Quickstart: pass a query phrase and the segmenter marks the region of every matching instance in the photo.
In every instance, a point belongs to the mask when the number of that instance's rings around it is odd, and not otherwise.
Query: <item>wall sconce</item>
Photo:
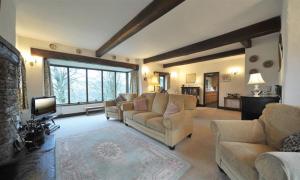
[[[229,71],[230,73],[231,74],[235,76],[236,74],[237,76],[240,71],[240,68],[236,67],[232,68],[231,67]]]
[[[173,78],[177,78],[177,72],[171,72],[171,77]]]
[[[149,71],[148,67],[144,66],[142,68],[142,72],[144,75],[144,81],[148,81],[148,76],[147,76],[149,72]]]
[[[30,67],[32,67],[39,62],[40,62],[44,59],[41,57],[37,56],[33,56],[28,53],[22,53],[22,55],[24,59],[25,64],[29,64]]]

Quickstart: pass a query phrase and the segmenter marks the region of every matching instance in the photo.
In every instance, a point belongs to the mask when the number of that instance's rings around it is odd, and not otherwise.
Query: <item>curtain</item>
[[[28,109],[27,89],[26,84],[26,71],[25,66],[24,59],[21,55],[20,60],[20,62],[19,62],[17,78],[18,78],[18,86],[19,86],[18,90],[18,94],[19,108],[22,109]]]
[[[138,94],[139,92],[139,84],[138,75],[138,71],[131,71],[130,74],[131,75],[130,78],[131,76],[130,83],[130,93],[133,93]]]
[[[52,96],[53,94],[53,89],[51,80],[50,69],[50,64],[48,59],[44,59],[44,88],[45,96]]]

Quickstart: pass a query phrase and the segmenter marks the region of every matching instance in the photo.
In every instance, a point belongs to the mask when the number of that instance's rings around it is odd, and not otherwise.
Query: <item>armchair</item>
[[[262,115],[258,120],[250,121],[228,120],[216,120],[211,122],[211,128],[215,137],[216,149],[216,161],[219,167],[232,179],[247,180],[258,179],[265,180],[270,179],[274,180],[281,179],[285,180],[300,179],[300,170],[299,165],[295,166],[300,161],[300,157],[299,153],[285,152],[279,152],[279,149],[284,138],[292,134],[300,131],[300,108],[281,104],[268,104],[264,110]]]
[[[123,101],[117,102],[116,100],[106,101],[104,102],[105,114],[107,119],[111,118],[115,118],[121,120],[122,122],[123,118],[123,110],[121,108],[122,104],[128,102],[130,102],[138,95],[134,94],[120,94],[121,98],[125,100]]]

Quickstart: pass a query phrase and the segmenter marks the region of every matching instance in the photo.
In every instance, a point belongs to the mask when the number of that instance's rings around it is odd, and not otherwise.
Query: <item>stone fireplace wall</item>
[[[14,154],[14,150],[13,143],[17,136],[16,130],[14,126],[14,122],[16,121],[17,115],[19,115],[18,94],[18,72],[19,56],[18,51],[0,36],[0,165],[7,163],[12,160]]]

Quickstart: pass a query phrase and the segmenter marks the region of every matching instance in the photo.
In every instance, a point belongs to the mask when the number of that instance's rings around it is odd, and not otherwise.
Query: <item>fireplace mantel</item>
[[[1,36],[0,37],[0,58],[2,58],[8,60],[14,64],[18,64],[19,63],[20,53],[17,49]]]

